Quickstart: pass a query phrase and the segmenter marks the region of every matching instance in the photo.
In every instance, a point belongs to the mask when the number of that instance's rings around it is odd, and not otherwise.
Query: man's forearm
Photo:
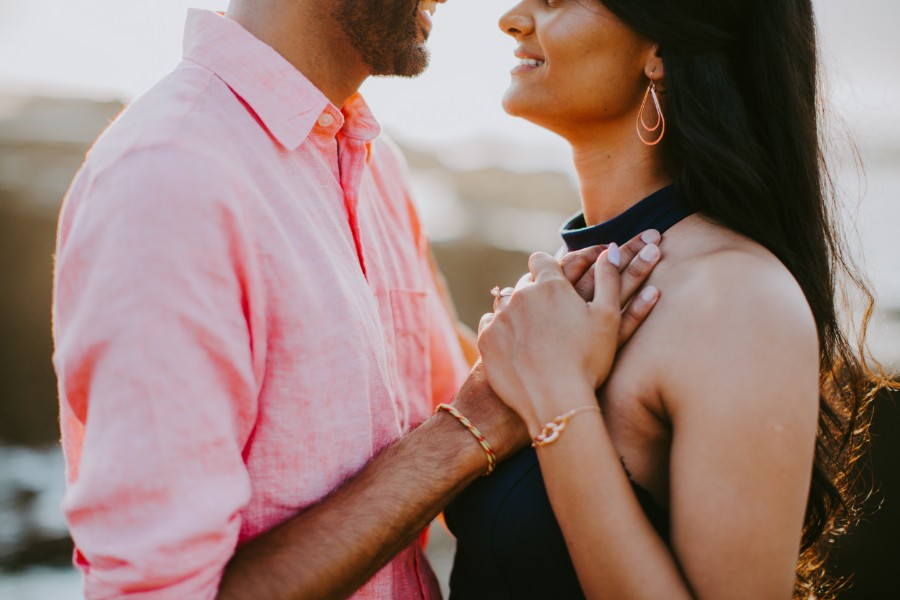
[[[285,599],[290,598],[345,598],[362,585],[397,553],[410,543],[453,497],[486,470],[485,456],[473,437],[448,414],[441,412],[376,457],[357,475],[321,502],[239,549],[227,568],[220,587],[219,598]]]

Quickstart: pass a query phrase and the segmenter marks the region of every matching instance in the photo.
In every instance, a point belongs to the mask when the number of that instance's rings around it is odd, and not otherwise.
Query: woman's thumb
[[[612,243],[598,258],[594,266],[595,270],[595,282],[594,296],[592,304],[600,306],[610,306],[618,310],[621,280],[620,269],[621,253],[617,244]]]

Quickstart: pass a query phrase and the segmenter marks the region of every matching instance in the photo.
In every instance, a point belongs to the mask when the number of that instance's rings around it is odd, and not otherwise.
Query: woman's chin
[[[508,93],[505,93],[501,99],[501,106],[505,112],[511,116],[517,116],[515,113],[515,103],[510,101],[509,98]]]
[[[509,88],[504,94],[501,101],[501,105],[505,112],[513,117],[528,118],[527,115],[530,111],[529,104],[515,88]]]
[[[540,127],[547,128],[547,116],[546,112],[534,104],[523,101],[524,99],[508,91],[502,98],[501,105],[505,112],[513,117],[520,118],[530,122]]]

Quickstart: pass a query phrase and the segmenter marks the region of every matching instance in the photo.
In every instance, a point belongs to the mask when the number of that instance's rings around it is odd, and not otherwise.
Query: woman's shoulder
[[[802,327],[815,329],[811,311],[802,290],[793,275],[777,257],[760,244],[726,228],[697,217],[694,222],[685,223],[686,228],[671,232],[661,245],[664,259],[660,266],[664,271],[664,279],[669,283],[671,303],[679,305],[679,313],[695,315],[706,320],[742,316],[765,316],[773,321],[773,327],[787,321]]]
[[[683,389],[685,398],[694,395],[705,385],[747,385],[765,395],[768,383],[790,381],[805,382],[818,380],[818,336],[812,312],[801,288],[790,272],[773,254],[757,243],[722,227],[706,222],[696,222],[680,231],[673,231],[663,243],[663,261],[657,270],[662,269],[657,286],[662,291],[661,300],[653,312],[659,312],[659,332],[664,340],[676,344],[686,351],[670,354],[665,363],[664,387],[669,391]]]

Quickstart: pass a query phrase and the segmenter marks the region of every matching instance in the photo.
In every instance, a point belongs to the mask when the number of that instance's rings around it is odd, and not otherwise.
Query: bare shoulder
[[[801,288],[788,269],[770,252],[759,244],[726,228],[698,219],[669,234],[662,244],[664,259],[661,268],[667,307],[666,311],[686,327],[693,328],[695,334],[707,332],[711,335],[732,328],[750,327],[756,336],[777,333],[779,341],[803,343],[808,338],[817,339],[811,311]]]
[[[664,337],[683,351],[670,353],[664,362],[661,393],[670,400],[716,397],[742,398],[734,389],[744,386],[755,399],[770,398],[775,404],[785,395],[817,398],[818,374],[818,337],[812,313],[801,288],[787,268],[770,252],[755,242],[709,222],[694,223],[672,233],[669,262],[659,286],[664,291],[660,304],[660,329]]]

